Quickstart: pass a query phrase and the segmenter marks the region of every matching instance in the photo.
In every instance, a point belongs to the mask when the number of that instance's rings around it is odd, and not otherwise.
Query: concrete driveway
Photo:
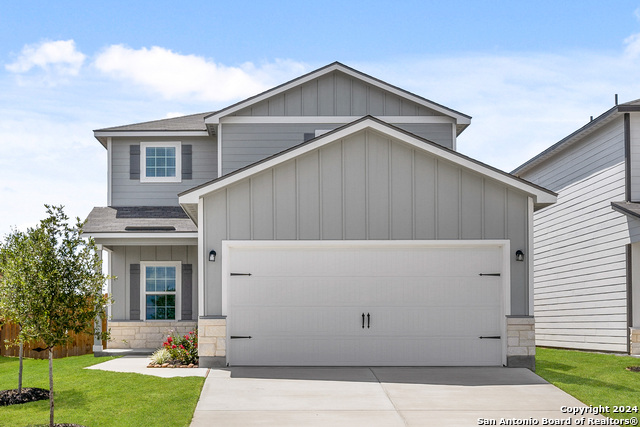
[[[586,406],[526,369],[502,368],[364,368],[237,367],[209,371],[191,426],[217,426],[470,426],[500,424],[501,419],[536,420],[543,426],[543,418],[566,421],[570,414],[561,412],[561,406],[580,407]],[[603,418],[587,413],[586,418]]]

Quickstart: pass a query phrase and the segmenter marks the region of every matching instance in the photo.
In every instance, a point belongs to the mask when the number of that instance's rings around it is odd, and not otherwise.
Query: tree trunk
[[[22,391],[22,385],[23,365],[23,342],[21,339],[19,346],[19,379],[18,390],[20,394]]]
[[[54,427],[54,406],[53,383],[53,367],[52,363],[53,357],[53,347],[50,347],[48,351],[49,351],[49,376],[50,394],[49,392],[50,398],[49,397],[50,404],[50,427]]]

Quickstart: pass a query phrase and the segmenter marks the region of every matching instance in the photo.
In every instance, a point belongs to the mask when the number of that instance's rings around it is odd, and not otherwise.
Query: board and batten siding
[[[300,85],[285,92],[235,112],[232,116],[354,116],[359,117],[367,115],[380,116],[426,116],[443,115],[438,112],[366,83],[339,71],[335,71],[328,74]]]
[[[522,175],[526,179],[558,193],[557,203],[534,214],[534,292],[537,345],[594,350],[627,352],[626,275],[626,244],[630,243],[630,234],[637,233],[629,228],[626,216],[611,209],[611,202],[625,200],[625,175],[623,122],[621,118],[608,124],[552,158]]]
[[[135,138],[131,137],[121,138],[114,137],[112,144],[112,191],[111,206],[179,206],[177,194],[191,188],[213,179],[217,177],[217,143],[214,138],[206,137],[155,137]],[[152,142],[173,141],[180,141],[182,145],[192,145],[192,179],[174,183],[155,183],[149,182],[143,183],[138,179],[130,179],[130,145],[136,145],[148,141]]]
[[[289,124],[222,124],[222,168],[223,174],[227,174],[285,150],[304,142],[304,133],[315,134],[316,130],[332,130],[344,125],[345,123],[322,124],[314,123],[293,123]],[[444,123],[415,123],[409,124],[391,123],[400,128],[450,149],[453,145],[452,124]]]
[[[183,264],[192,264],[192,305],[193,319],[197,319],[198,293],[197,279],[198,267],[197,246],[113,246],[110,255],[110,274],[116,277],[111,280],[110,292],[115,303],[111,305],[111,317],[112,321],[130,320],[130,265],[146,261],[179,261]],[[144,313],[140,313],[143,319]]]
[[[510,239],[512,251],[527,248],[528,200],[527,195],[476,173],[371,130],[365,130],[285,162],[207,195],[202,200],[205,220],[201,222],[205,250],[220,249],[222,240],[389,240]],[[528,314],[528,293],[526,263],[511,261],[511,314]],[[221,314],[221,263],[205,262],[205,315]]]

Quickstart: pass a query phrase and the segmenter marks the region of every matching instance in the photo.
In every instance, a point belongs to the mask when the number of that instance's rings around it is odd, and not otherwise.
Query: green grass
[[[160,378],[146,375],[88,370],[83,368],[114,358],[96,358],[90,355],[53,360],[55,411],[55,423],[75,423],[91,427],[116,426],[189,426],[204,381],[202,377],[169,378]],[[49,415],[49,400],[23,404],[0,407],[0,426],[25,426],[41,424],[48,425]],[[48,389],[48,360],[24,359],[23,387],[36,387]],[[18,374],[18,358],[0,357],[0,390],[13,389],[17,388]]]
[[[544,379],[588,405],[617,406],[626,405],[637,406],[640,412],[640,373],[626,371],[626,366],[640,366],[640,359],[634,357],[543,348],[536,348],[536,373]],[[629,413],[623,414],[611,412],[604,415],[614,418],[622,418],[639,417],[640,413]]]

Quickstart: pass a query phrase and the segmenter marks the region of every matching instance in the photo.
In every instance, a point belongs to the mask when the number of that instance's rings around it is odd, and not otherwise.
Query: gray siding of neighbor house
[[[198,304],[198,294],[197,277],[198,267],[197,246],[179,246],[112,246],[110,275],[117,276],[111,282],[111,290],[114,301],[111,307],[111,320],[115,321],[124,320],[130,320],[130,264],[138,264],[142,261],[180,261],[184,264],[192,264],[192,319],[197,320]],[[145,314],[140,312],[142,320]]]
[[[528,198],[526,194],[510,189],[505,185],[371,130],[366,130],[327,145],[221,189],[204,197],[204,218],[201,222],[205,248],[220,248],[222,240],[364,240],[511,239],[511,249],[527,248]],[[511,314],[528,314],[528,292],[526,263],[511,261]],[[221,314],[221,263],[205,262],[205,315]]]
[[[623,122],[620,118],[589,135],[581,142],[572,146],[534,169],[522,175],[525,179],[559,193],[556,204],[537,212],[534,216],[534,264],[536,345],[582,349],[616,351],[627,351],[626,276],[626,246],[637,232],[629,227],[627,217],[611,208],[610,202],[625,200],[625,175]]]
[[[222,154],[223,174],[229,173],[299,144],[304,141],[304,133],[313,133],[317,130],[332,130],[346,123],[324,124],[313,123],[309,124],[300,123],[298,124],[222,124]],[[398,124],[394,125],[436,143],[451,149],[453,145],[453,125],[448,123],[430,124]]]
[[[368,84],[339,71],[335,71],[319,78],[315,79],[239,111],[232,115],[243,116],[363,116],[367,115],[382,116],[430,116],[442,114],[379,88]]]
[[[178,206],[178,198],[176,194],[208,181],[217,177],[217,143],[214,138],[206,137],[147,137],[143,138],[127,137],[125,138],[113,138],[112,147],[112,206]],[[143,183],[138,180],[130,179],[130,152],[129,146],[139,144],[145,141],[179,141],[184,145],[192,144],[192,179],[176,183]]]
[[[630,170],[631,187],[630,191],[631,201],[640,202],[640,116],[637,114],[630,114],[630,127],[631,171]]]

